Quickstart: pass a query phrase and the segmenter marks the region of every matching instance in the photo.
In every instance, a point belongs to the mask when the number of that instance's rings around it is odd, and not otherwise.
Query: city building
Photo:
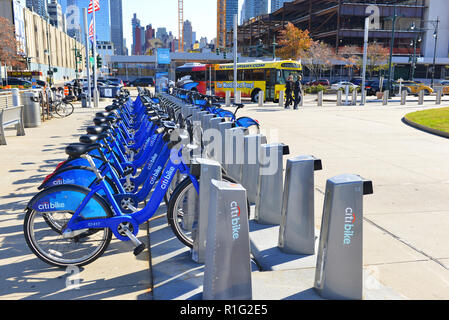
[[[185,22],[184,20],[183,30],[184,48],[185,51],[192,49],[193,43],[193,37],[192,39],[193,33],[191,21],[187,20]]]
[[[111,40],[114,46],[116,54],[120,55],[124,54],[123,37],[124,37],[123,26],[123,19],[122,0],[110,0],[110,10],[111,32]]]
[[[231,31],[233,30],[234,24],[234,15],[238,15],[238,0],[226,0],[226,32]]]
[[[140,35],[139,33],[139,38],[136,38],[136,29],[137,31],[139,27],[140,29],[140,21],[137,17],[137,14],[135,13],[134,12],[133,17],[131,22],[132,26],[132,35],[133,41],[131,45],[131,54],[134,55],[135,55],[136,49],[135,51],[136,46],[140,46],[141,47]]]
[[[64,28],[64,20],[61,6],[58,2],[58,0],[51,0],[48,4],[48,10],[49,20],[52,25],[61,30],[65,29]]]
[[[373,28],[369,34],[369,40],[390,48],[393,31],[392,18],[395,9],[397,17],[395,27],[393,49],[393,65],[395,78],[408,78],[411,74],[411,66],[410,57],[414,52],[413,42],[420,38],[422,42],[417,44],[416,54],[419,58],[414,75],[418,78],[428,79],[431,74],[435,52],[436,69],[435,74],[436,78],[444,78],[448,73],[445,66],[449,64],[449,22],[446,18],[449,14],[449,7],[446,0],[427,0],[359,1],[342,0],[333,2],[322,0],[298,0],[290,2],[285,2],[283,7],[274,12],[256,17],[243,23],[239,28],[239,51],[245,55],[250,55],[255,45],[262,44],[264,52],[273,52],[273,40],[279,36],[279,32],[290,22],[300,29],[309,31],[313,39],[322,41],[330,45],[338,53],[340,48],[349,45],[363,48],[364,34],[364,23],[368,6],[374,6],[380,15],[373,20]],[[437,17],[439,21],[438,30],[435,29]],[[436,43],[434,35],[435,30],[438,35]],[[412,29],[413,24],[416,28]]]
[[[243,23],[251,19],[268,13],[268,0],[244,0],[244,2],[242,6],[241,15],[241,22]]]
[[[16,37],[23,48],[21,51],[25,59],[29,58],[28,66],[30,71],[36,71],[41,74],[40,78],[45,79],[49,70],[53,71],[53,79],[57,81],[63,80],[68,78],[72,79],[75,78],[78,70],[78,75],[83,76],[79,71],[85,70],[83,60],[85,63],[85,50],[82,44],[71,37],[60,29],[53,26],[45,19],[37,13],[19,5],[19,2],[11,0],[0,0],[0,16],[7,18],[16,26]],[[75,48],[81,55],[81,61],[75,59]]]
[[[67,25],[67,31],[69,34],[77,39],[81,39],[84,44],[85,40],[84,33],[85,35],[83,12],[83,8],[88,8],[89,2],[91,0],[67,0],[67,9],[66,13]],[[110,0],[100,0],[100,10],[95,13],[96,29],[96,41],[111,41],[111,23]],[[92,14],[88,14],[88,26],[92,18]]]
[[[47,0],[26,0],[26,7],[32,11],[45,18],[48,16],[48,9]]]
[[[111,56],[114,56],[116,51],[114,47],[114,42],[100,41],[98,42],[97,43],[97,54],[101,57],[102,61],[102,67],[100,68],[100,72],[104,74],[109,74],[109,73],[108,64],[109,66],[111,60]]]
[[[271,12],[274,12],[283,7],[284,3],[287,2],[291,2],[294,0],[271,0]]]

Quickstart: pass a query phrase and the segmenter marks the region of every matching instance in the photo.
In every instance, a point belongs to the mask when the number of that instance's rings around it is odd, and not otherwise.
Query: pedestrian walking
[[[292,75],[290,75],[287,80],[286,83],[286,91],[285,89],[286,100],[284,108],[287,109],[289,108],[290,104],[294,103],[293,102],[293,96],[292,96],[294,84]]]
[[[302,89],[301,83],[302,77],[301,75],[298,75],[296,80],[294,84],[294,95],[295,99],[294,104],[294,110],[297,110],[300,103],[302,99],[303,94]]]

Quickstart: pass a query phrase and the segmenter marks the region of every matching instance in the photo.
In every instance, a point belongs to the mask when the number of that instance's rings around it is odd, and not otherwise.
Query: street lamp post
[[[394,8],[392,20],[392,34],[391,39],[390,50],[388,78],[388,87],[390,91],[391,93],[392,91],[392,62],[394,45],[395,37],[395,27],[398,16],[397,13],[397,6],[398,5],[394,4]]]
[[[432,80],[432,87],[434,88],[435,83],[436,65],[436,55],[438,38],[439,24],[440,23],[439,16],[435,22],[436,23],[435,27],[435,30],[433,35],[435,40],[434,52],[433,61]]]
[[[47,43],[48,64],[48,70],[47,74],[49,78],[49,82],[50,88],[52,85],[52,80],[51,61],[51,53],[49,37],[49,17],[48,15],[46,16],[47,20],[47,27],[46,31]]]

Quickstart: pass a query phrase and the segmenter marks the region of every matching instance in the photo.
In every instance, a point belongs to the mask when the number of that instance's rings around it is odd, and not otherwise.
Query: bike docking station
[[[182,207],[193,213],[184,218],[182,227],[191,232],[193,241],[192,249],[177,243],[172,251],[176,258],[168,267],[156,263],[155,271],[177,280],[171,285],[162,285],[180,293],[177,297],[208,300],[247,300],[296,298],[301,299],[363,299],[366,295],[363,283],[363,196],[373,193],[372,182],[354,174],[346,174],[327,179],[320,230],[315,225],[315,172],[323,169],[322,160],[312,155],[293,156],[284,161],[284,157],[290,154],[289,146],[282,143],[268,143],[267,137],[261,134],[248,134],[248,128],[235,127],[234,123],[223,118],[200,116],[199,108],[188,107],[182,110],[187,113],[191,112],[193,119],[203,131],[202,142],[206,148],[190,164],[191,173],[199,178],[199,195],[192,189],[185,199]],[[160,253],[163,258],[168,257],[164,241],[151,249]],[[379,291],[381,296],[398,298],[387,291]],[[167,268],[176,270],[178,274],[167,274]],[[187,259],[180,259],[180,247],[185,255]]]
[[[253,300],[252,286],[250,248],[246,190],[240,185],[212,179],[210,183],[210,195],[208,228],[203,288],[202,300]]]
[[[373,193],[372,182],[353,174],[346,174],[327,179],[318,253],[314,286],[321,297],[328,299],[354,299],[359,300],[363,298],[363,196]]]

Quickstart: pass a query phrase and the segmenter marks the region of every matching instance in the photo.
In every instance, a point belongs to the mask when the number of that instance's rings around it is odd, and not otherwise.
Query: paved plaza
[[[403,107],[397,101],[384,106],[379,102],[370,102],[365,106],[335,106],[335,102],[325,102],[323,107],[317,107],[313,97],[307,96],[304,107],[297,111],[285,110],[276,104],[268,103],[262,107],[250,103],[238,113],[258,119],[269,142],[281,142],[290,146],[290,155],[284,159],[300,155],[313,155],[322,160],[324,170],[315,172],[315,226],[318,234],[320,229],[326,180],[342,173],[354,173],[373,181],[374,194],[364,197],[364,251],[365,299],[449,299],[449,293],[449,172],[449,140],[414,129],[402,122],[403,115],[417,110],[436,107],[430,100],[420,107],[414,100]],[[84,127],[91,124],[96,110],[83,108],[77,103],[74,115],[68,118],[48,121],[38,128],[27,128],[25,137],[15,137],[15,131],[7,131],[8,146],[0,146],[0,174],[2,178],[0,195],[0,299],[200,299],[203,266],[191,261],[189,251],[179,243],[167,226],[164,215],[142,227],[139,236],[141,240],[151,244],[151,249],[135,258],[129,243],[113,240],[107,252],[95,262],[79,270],[64,270],[48,266],[33,255],[26,245],[22,230],[23,214],[27,202],[38,192],[37,188],[46,175],[50,174],[58,163],[66,158],[64,148],[69,143],[78,141],[78,136],[85,132]],[[271,265],[268,271],[254,267],[253,284],[254,299],[318,299],[312,288],[315,265],[310,261],[291,267]],[[264,231],[253,225],[251,232],[252,248],[256,249],[262,232],[270,233],[269,228]],[[101,101],[101,107],[107,105],[109,101]],[[443,106],[449,106],[449,101],[443,101]],[[276,246],[275,240],[267,246]]]

